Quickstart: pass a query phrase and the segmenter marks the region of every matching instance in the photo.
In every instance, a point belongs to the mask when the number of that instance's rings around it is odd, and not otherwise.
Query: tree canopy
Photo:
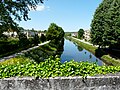
[[[83,29],[79,29],[78,34],[78,38],[81,39],[83,38],[84,30]]]
[[[21,21],[22,19],[26,21],[30,19],[28,16],[28,12],[30,11],[30,8],[35,9],[36,9],[36,5],[40,3],[43,3],[44,0],[0,0],[0,32],[4,31],[4,29],[6,29],[13,28],[18,26],[15,21],[16,20]]]
[[[47,40],[55,40],[55,42],[60,41],[64,36],[64,30],[60,27],[54,23],[51,23],[49,27],[47,32],[46,33]]]
[[[91,40],[93,43],[94,44],[101,46],[112,46],[117,45],[115,46],[120,47],[120,0],[103,0],[103,1],[96,10],[95,15],[94,13],[94,17],[91,24]]]

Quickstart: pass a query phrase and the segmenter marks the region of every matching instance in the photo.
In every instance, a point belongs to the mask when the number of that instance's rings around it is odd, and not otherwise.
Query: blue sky
[[[32,19],[28,21],[24,21],[20,22],[20,26],[24,27],[26,29],[30,29],[34,28],[36,30],[47,30],[50,24],[51,23],[55,23],[60,26],[65,30],[63,31],[69,31],[69,32],[73,31],[77,31],[81,28],[84,28],[82,29],[86,30],[90,29],[90,24],[93,17],[94,13],[96,9],[102,1],[103,0],[45,0],[45,3],[42,5],[40,4],[37,9],[38,10],[34,11],[33,10],[29,12],[29,17]]]

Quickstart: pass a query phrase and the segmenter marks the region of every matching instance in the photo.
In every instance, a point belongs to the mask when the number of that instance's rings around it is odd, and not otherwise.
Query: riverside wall
[[[120,76],[118,75],[114,76],[100,76],[88,77],[85,79],[84,79],[81,77],[58,77],[45,79],[29,77],[17,78],[19,77],[12,78],[0,79],[0,90],[120,90]]]

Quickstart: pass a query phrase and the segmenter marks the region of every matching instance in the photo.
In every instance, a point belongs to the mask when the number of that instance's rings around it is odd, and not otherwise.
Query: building
[[[14,32],[10,31],[12,32],[3,32],[3,34],[9,37],[17,37],[18,33],[17,35],[17,32]]]
[[[90,41],[91,37],[90,39],[90,30],[86,30],[85,29],[84,34],[83,36],[86,41]]]
[[[71,36],[76,37],[78,37],[78,32],[71,32]]]
[[[37,35],[38,33],[38,35],[40,38],[42,34],[46,35],[45,34],[44,32],[40,32],[28,30],[23,32],[27,37],[27,38],[34,37],[36,33]]]

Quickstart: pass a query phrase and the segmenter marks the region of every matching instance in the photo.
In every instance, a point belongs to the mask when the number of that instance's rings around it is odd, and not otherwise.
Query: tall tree
[[[114,45],[120,43],[119,39],[120,41],[120,0],[103,0],[103,1],[96,10],[96,13],[95,11],[94,17],[91,24],[91,40],[93,43],[93,44],[101,46],[109,46]]]
[[[0,28],[1,26],[5,26],[7,27],[3,27],[7,29],[14,27],[17,27],[15,20],[21,21],[22,19],[22,17],[25,21],[29,20],[28,13],[30,10],[30,8],[35,9],[36,9],[36,5],[39,3],[43,3],[43,0],[0,0]],[[4,29],[0,29],[0,31],[2,30]]]
[[[83,38],[84,30],[83,29],[79,29],[78,34],[78,38],[81,39]]]
[[[105,30],[104,35],[107,46],[108,45],[111,47],[116,48],[116,47],[120,49],[120,0],[113,0],[113,3],[112,1],[111,6],[108,11],[105,18],[106,18],[105,23]]]

